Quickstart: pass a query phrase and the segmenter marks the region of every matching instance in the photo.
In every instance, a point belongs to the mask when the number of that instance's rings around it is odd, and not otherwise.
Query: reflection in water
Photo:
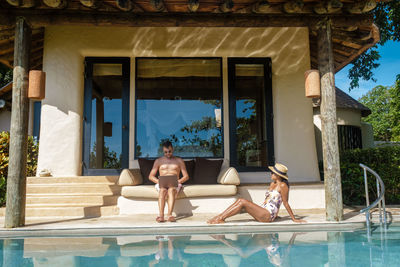
[[[107,237],[82,237],[8,239],[0,241],[3,251],[0,255],[0,262],[5,266],[33,266],[37,267],[52,266],[66,266],[79,267],[94,266],[99,267],[108,266],[126,267],[141,266],[230,266],[234,267],[245,266],[391,266],[398,266],[397,260],[400,247],[400,226],[392,226],[387,233],[381,235],[380,229],[376,229],[369,242],[365,230],[350,232],[318,232],[296,233],[284,232],[274,233],[209,235],[173,236],[129,236]]]

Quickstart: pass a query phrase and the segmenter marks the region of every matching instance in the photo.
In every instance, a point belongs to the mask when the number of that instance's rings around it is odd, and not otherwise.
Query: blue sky
[[[400,42],[389,41],[383,46],[378,46],[380,53],[381,57],[379,61],[380,65],[377,69],[374,70],[374,75],[377,80],[377,82],[361,80],[359,88],[352,89],[349,93],[350,81],[347,76],[351,65],[346,66],[346,67],[336,74],[335,79],[336,86],[352,96],[353,98],[358,99],[365,94],[371,89],[378,85],[390,86],[394,84],[396,77],[396,75],[400,74]]]

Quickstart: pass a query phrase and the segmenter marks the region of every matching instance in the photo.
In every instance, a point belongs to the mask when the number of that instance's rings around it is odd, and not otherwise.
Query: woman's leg
[[[219,215],[216,216],[208,221],[208,223],[213,224],[224,223],[225,219],[237,214],[244,208],[246,211],[248,213],[254,218],[258,221],[263,222],[269,222],[271,219],[269,212],[265,209],[257,205],[250,201],[241,198],[236,201],[223,212]]]

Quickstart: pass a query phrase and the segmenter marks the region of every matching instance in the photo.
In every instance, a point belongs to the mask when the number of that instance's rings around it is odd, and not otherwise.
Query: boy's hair
[[[163,141],[162,147],[166,148],[173,147],[172,143],[169,141],[165,141],[164,143]]]

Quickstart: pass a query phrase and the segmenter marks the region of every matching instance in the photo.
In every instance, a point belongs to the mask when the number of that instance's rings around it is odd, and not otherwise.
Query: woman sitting
[[[292,211],[288,202],[289,190],[289,185],[287,173],[288,170],[286,166],[276,163],[275,166],[271,166],[268,168],[272,171],[271,178],[272,182],[266,193],[265,201],[260,206],[248,200],[241,198],[236,201],[223,212],[206,222],[210,224],[215,224],[224,223],[225,219],[237,214],[243,209],[252,216],[256,220],[260,222],[272,222],[277,217],[281,203],[283,203],[293,222],[301,223],[306,221],[300,219],[296,219]]]

